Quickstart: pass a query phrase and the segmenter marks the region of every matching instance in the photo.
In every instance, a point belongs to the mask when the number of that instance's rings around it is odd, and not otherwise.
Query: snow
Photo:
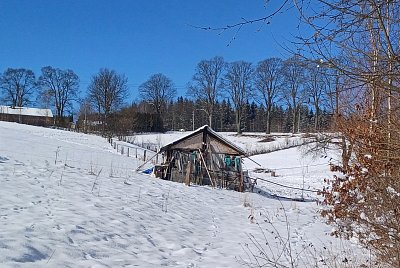
[[[275,194],[271,196],[255,193],[242,193],[203,186],[188,187],[183,184],[160,180],[134,171],[143,162],[139,159],[120,154],[103,138],[79,133],[22,125],[16,123],[0,122],[0,242],[0,267],[162,267],[243,267],[243,262],[254,262],[249,251],[258,254],[252,236],[263,244],[268,255],[275,256],[284,249],[278,237],[290,237],[292,253],[302,252],[297,260],[299,267],[308,267],[307,260],[319,260],[325,245],[333,259],[336,251],[343,257],[343,245],[352,250],[359,250],[358,246],[346,241],[340,241],[328,235],[332,229],[318,216],[319,208],[315,202],[296,202],[289,198],[299,196],[297,192],[266,183],[257,185],[258,189]],[[326,160],[314,160],[303,157],[295,148],[269,154],[254,156],[254,160],[277,172],[278,177],[271,177],[267,172],[257,176],[297,186],[304,184],[311,189],[320,189],[324,177],[329,176]],[[153,142],[172,140],[171,135],[149,134],[147,138]],[[258,165],[246,159],[245,166],[252,171]],[[279,261],[286,264],[289,259],[283,257]],[[288,198],[278,199],[279,194]],[[265,246],[265,238],[271,247]]]
[[[17,107],[13,108],[8,106],[0,106],[0,113],[5,114],[21,115],[30,116],[49,117],[53,117],[52,111],[49,109],[30,108],[26,107]]]
[[[386,190],[387,190],[387,192],[391,194],[393,196],[395,196],[400,197],[400,193],[396,192],[396,190],[392,187],[388,186]]]
[[[217,134],[229,142],[244,150],[249,155],[275,151],[284,148],[289,148],[308,141],[305,139],[300,136],[302,135],[284,134],[279,134],[275,133],[268,135],[261,133],[247,133],[243,135],[238,135],[232,132],[218,132]],[[158,133],[140,133],[130,137],[128,137],[128,140],[135,144],[143,146],[152,145],[150,147],[154,150],[158,149],[184,137],[202,128],[202,127],[196,130],[183,132],[181,131],[170,131],[164,134]],[[269,142],[263,141],[270,136],[274,136],[274,140]]]

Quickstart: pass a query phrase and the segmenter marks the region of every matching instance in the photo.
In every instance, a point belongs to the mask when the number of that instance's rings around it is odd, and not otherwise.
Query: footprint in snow
[[[29,245],[25,247],[26,249],[26,254],[25,252],[22,256],[15,258],[14,258],[11,260],[17,262],[22,263],[32,263],[38,261],[43,260],[48,258],[48,254],[45,253],[40,251],[32,246]]]
[[[71,237],[67,236],[68,241],[70,244],[74,244],[74,241]]]

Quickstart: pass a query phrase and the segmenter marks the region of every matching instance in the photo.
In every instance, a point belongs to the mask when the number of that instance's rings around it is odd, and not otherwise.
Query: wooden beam
[[[156,154],[151,157],[151,158],[146,161],[141,165],[138,167],[137,167],[136,171],[140,170],[143,166],[149,162],[159,154],[157,152]]]
[[[209,177],[213,187],[215,187],[215,182],[213,180],[207,167],[201,151],[199,148],[198,152],[199,151],[201,159],[203,163]]]
[[[251,159],[250,156],[245,156],[245,158],[249,158],[248,159],[256,164],[261,167],[262,165]]]

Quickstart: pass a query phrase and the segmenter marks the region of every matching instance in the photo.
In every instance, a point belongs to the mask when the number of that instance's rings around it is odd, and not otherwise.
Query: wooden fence
[[[110,138],[108,141],[115,150],[122,155],[135,158],[144,162],[148,161],[149,159],[153,157],[151,161],[152,164],[158,164],[163,160],[159,156],[156,151],[148,149],[146,148],[148,147],[143,148],[137,145],[133,145],[127,142],[121,141],[116,139]],[[153,148],[151,149],[156,149],[157,151],[157,148]]]

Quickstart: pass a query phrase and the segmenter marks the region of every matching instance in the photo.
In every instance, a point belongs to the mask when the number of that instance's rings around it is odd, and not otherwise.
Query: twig
[[[58,154],[60,151],[60,146],[58,146],[56,151],[55,154],[56,152],[55,159],[55,164],[56,166],[58,155]]]
[[[46,263],[46,265],[49,263],[52,258],[52,257],[54,254],[56,250],[55,248],[52,253]]]
[[[167,213],[168,209],[168,202],[170,189],[169,189],[166,197],[164,201],[165,201],[164,204],[163,208],[163,212]]]
[[[276,15],[288,4],[289,0],[285,0],[274,12],[266,16],[260,18],[248,20],[242,17],[242,21],[237,23],[232,24],[221,27],[209,27],[189,25],[191,27],[203,30],[212,31],[220,31],[222,32],[231,29],[236,28],[240,28],[246,25],[255,23],[264,22],[265,22],[270,19]]]
[[[61,174],[59,182],[59,187],[62,183],[62,181],[64,169]]]
[[[98,179],[102,171],[102,168],[96,176],[96,178],[93,184],[91,192],[93,193],[94,187],[96,186],[97,182]]]

